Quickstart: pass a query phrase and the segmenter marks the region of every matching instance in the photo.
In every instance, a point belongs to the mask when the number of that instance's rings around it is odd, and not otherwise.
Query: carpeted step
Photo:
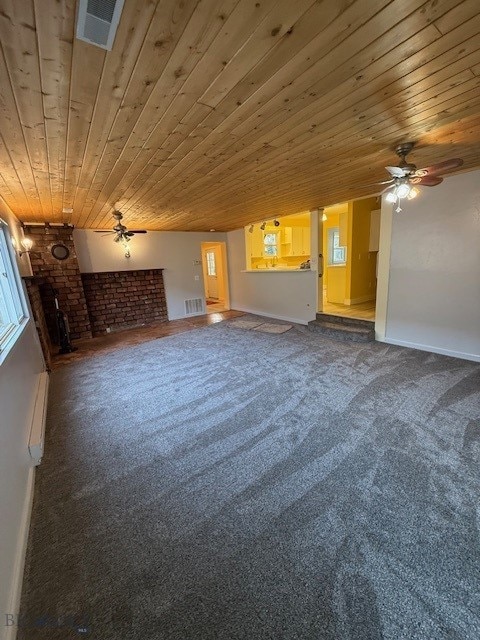
[[[369,328],[374,329],[375,322],[370,320],[353,318],[322,313],[317,313],[315,318],[319,321],[340,324],[347,324],[352,325],[363,326]]]
[[[309,329],[327,336],[347,341],[362,342],[370,342],[375,340],[375,333],[372,322],[371,327],[363,326],[353,322],[335,322],[320,320],[313,320],[308,325]]]

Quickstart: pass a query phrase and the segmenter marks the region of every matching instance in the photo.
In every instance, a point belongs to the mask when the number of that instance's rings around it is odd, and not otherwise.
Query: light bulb
[[[386,196],[386,201],[393,204],[394,203],[397,201],[397,198],[394,192],[388,192]]]
[[[409,192],[408,196],[407,196],[409,200],[413,199],[419,195],[420,191],[416,187],[412,187]]]
[[[27,237],[25,237],[21,239],[21,242],[22,246],[26,252],[30,251],[33,246],[33,242],[31,238]]]
[[[322,218],[322,222],[326,222],[327,220],[327,215],[324,213],[323,212]]]
[[[397,197],[400,198],[404,198],[408,196],[410,192],[410,187],[408,184],[404,183],[400,184],[397,188]]]

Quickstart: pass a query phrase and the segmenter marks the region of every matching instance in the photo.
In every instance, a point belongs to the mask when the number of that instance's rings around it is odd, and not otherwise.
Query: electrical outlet
[[[199,281],[200,277],[199,279],[199,275],[195,275],[194,277],[195,281]]]
[[[106,333],[111,333],[111,328],[109,327],[106,328]]]

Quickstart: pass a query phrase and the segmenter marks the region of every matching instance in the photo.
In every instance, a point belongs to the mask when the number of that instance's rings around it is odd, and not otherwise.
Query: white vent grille
[[[202,313],[204,312],[204,306],[202,297],[201,298],[193,299],[185,300],[185,315],[192,315]]]
[[[77,38],[98,46],[107,50],[111,50],[112,48],[121,14],[123,8],[124,0],[79,0],[79,6],[77,24]]]

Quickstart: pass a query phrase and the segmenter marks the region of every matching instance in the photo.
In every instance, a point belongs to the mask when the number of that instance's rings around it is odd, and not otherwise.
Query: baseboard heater
[[[29,453],[36,466],[40,464],[43,455],[44,447],[45,428],[47,408],[49,377],[48,372],[42,372],[39,377],[33,412],[29,441]]]

